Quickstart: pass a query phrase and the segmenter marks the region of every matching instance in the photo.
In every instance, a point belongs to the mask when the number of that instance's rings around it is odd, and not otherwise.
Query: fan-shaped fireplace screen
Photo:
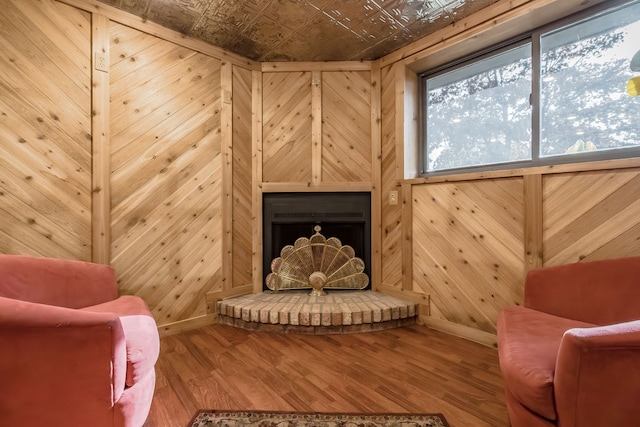
[[[365,265],[363,260],[355,256],[355,251],[351,246],[345,245],[336,237],[325,238],[320,232],[321,226],[315,226],[315,234],[309,238],[303,237],[297,239],[293,245],[287,245],[281,251],[280,257],[275,258],[271,264],[271,272],[266,279],[266,283],[269,289],[274,290],[297,289],[312,289],[311,295],[324,295],[324,289],[365,289],[369,282],[369,278],[364,272]]]
[[[345,280],[334,282],[341,275],[347,275],[345,266],[343,271],[327,273],[330,269],[335,269],[341,261],[356,258],[362,261],[352,260],[351,265],[364,262],[364,271],[352,270],[350,274],[363,274],[370,277],[371,252],[371,202],[370,193],[362,192],[343,192],[313,193],[267,193],[263,195],[263,290],[305,289],[310,288],[309,275],[317,271],[326,275],[325,289],[353,289],[344,285]],[[314,274],[313,280],[319,282],[325,281],[321,274]],[[272,284],[267,285],[267,276],[271,273],[277,273],[269,279]],[[339,257],[334,260],[328,260],[330,256]],[[297,277],[304,273],[305,277]],[[285,272],[284,269],[293,269]]]

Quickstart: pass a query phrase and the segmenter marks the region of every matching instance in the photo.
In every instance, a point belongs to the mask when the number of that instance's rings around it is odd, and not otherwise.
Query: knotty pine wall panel
[[[413,186],[413,291],[429,295],[431,315],[453,323],[494,334],[498,311],[508,304],[522,303],[522,278],[524,274],[524,219],[523,180],[519,178],[506,178],[481,181],[419,185]]]
[[[242,68],[233,66],[233,172],[233,230],[233,259],[232,286],[248,285],[252,283],[252,226],[253,222],[252,213],[252,124],[250,119],[252,115],[252,72]]]
[[[398,201],[402,200],[400,188],[397,184],[396,167],[396,151],[395,128],[396,124],[395,109],[395,74],[390,67],[386,67],[381,70],[382,78],[381,110],[382,122],[382,156],[381,160],[382,170],[381,188],[382,198],[382,256],[382,284],[401,287],[402,281],[402,229],[401,225],[402,217],[401,204],[389,205],[389,191],[398,191],[399,195]]]
[[[263,73],[263,154],[263,171],[262,182],[312,182],[312,155],[311,72],[305,71]]]
[[[221,194],[222,183],[220,133],[221,64],[219,60],[151,36],[113,22],[110,27],[111,130],[111,203],[112,263],[118,274],[121,292],[135,294],[145,299],[160,326],[207,315],[205,295],[220,284],[222,247]]]
[[[640,255],[640,169],[569,173],[543,176],[543,223],[544,265],[549,266],[582,261]]]
[[[322,182],[371,182],[372,177],[371,138],[371,73],[367,71],[336,71],[334,72],[322,72]]]
[[[14,0],[3,3],[0,9],[0,253],[13,253],[85,260],[91,260],[91,15],[74,8],[48,0],[36,2]]]

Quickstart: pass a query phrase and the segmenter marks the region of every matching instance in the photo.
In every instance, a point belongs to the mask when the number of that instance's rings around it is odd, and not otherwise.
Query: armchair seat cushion
[[[153,374],[155,364],[159,356],[159,339],[157,327],[150,311],[142,299],[132,296],[122,296],[114,300],[81,309],[83,311],[105,313],[112,313],[119,317],[125,337],[127,357],[126,377],[125,381],[126,387],[131,387],[148,375]]]
[[[596,325],[560,317],[523,307],[507,307],[501,312],[498,321],[498,340],[499,356],[505,383],[508,384],[509,391],[526,408],[550,420],[556,420],[557,416],[554,400],[554,376],[558,352],[564,332],[569,329],[576,328],[592,327]]]

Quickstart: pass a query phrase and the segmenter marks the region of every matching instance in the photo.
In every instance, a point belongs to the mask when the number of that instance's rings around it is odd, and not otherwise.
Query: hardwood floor
[[[224,325],[214,325],[162,338],[155,397],[145,427],[181,427],[186,425],[198,409],[240,409],[321,412],[352,412],[443,413],[452,427],[509,426],[496,350],[418,325],[372,333],[344,335],[314,336],[252,332]]]

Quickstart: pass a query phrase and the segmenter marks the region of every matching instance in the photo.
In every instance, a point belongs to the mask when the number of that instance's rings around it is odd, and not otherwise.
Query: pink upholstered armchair
[[[109,266],[77,261],[0,254],[0,426],[93,426],[143,426],[149,411],[155,387],[155,365],[159,352],[159,339],[156,324],[143,300],[134,296],[118,296],[114,270]]]
[[[500,313],[498,324],[498,339],[500,364],[503,375],[509,415],[512,427],[551,427],[640,426],[640,257],[623,258],[575,263],[530,271],[526,278],[524,306],[508,307]]]

